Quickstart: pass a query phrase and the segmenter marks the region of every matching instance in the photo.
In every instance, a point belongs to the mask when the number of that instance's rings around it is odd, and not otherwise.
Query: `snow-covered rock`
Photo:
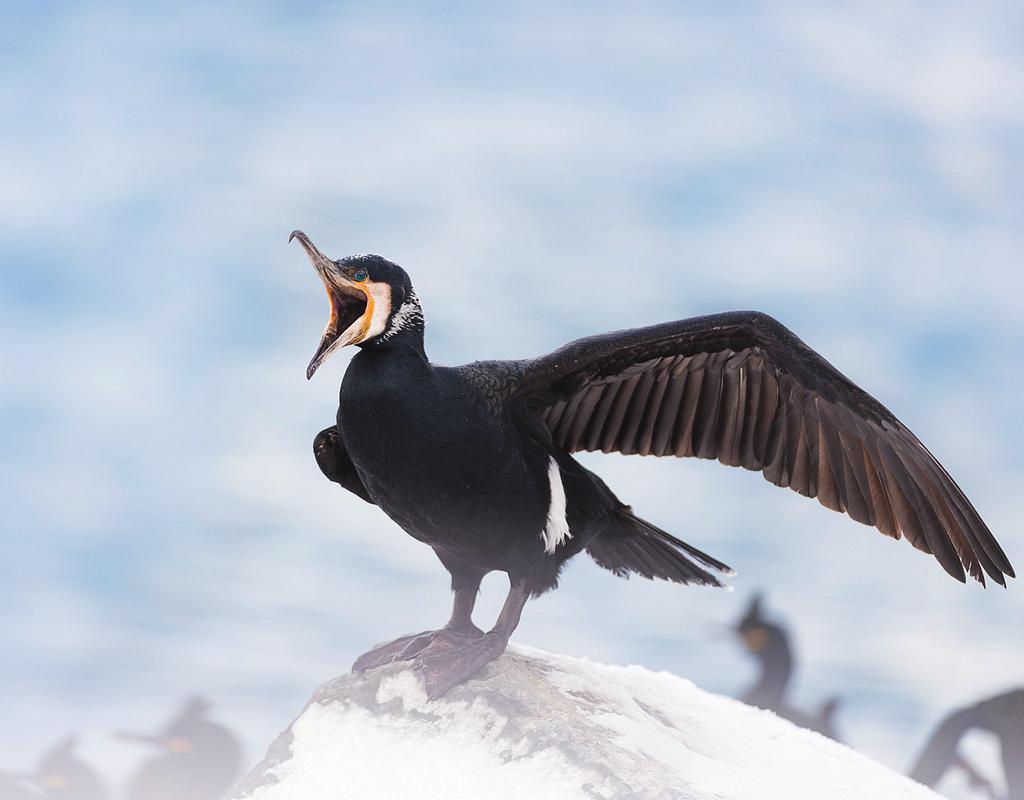
[[[468,798],[613,798],[683,800],[790,800],[905,799],[936,800],[935,793],[840,744],[797,727],[771,714],[701,690],[683,678],[638,667],[608,666],[515,645],[476,679],[455,689],[438,701],[427,701],[416,676],[400,665],[334,679],[321,686],[298,718],[270,747],[267,756],[228,796],[240,800],[296,800]]]

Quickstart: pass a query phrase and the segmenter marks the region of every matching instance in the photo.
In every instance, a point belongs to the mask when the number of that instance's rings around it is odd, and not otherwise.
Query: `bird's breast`
[[[435,543],[438,537],[461,536],[470,531],[517,529],[534,536],[543,526],[547,502],[527,466],[525,456],[498,421],[468,395],[442,376],[421,373],[415,381],[385,373],[351,383],[346,379],[340,398],[338,421],[350,456],[375,503],[416,537]]]

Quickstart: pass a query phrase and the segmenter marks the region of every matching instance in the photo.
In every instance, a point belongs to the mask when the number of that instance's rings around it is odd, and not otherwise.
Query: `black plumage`
[[[109,794],[102,780],[96,771],[76,754],[77,742],[76,737],[68,736],[57,743],[44,753],[37,763],[33,773],[12,773],[0,772],[0,800],[22,800],[56,798],[64,800],[106,800]]]
[[[342,382],[336,424],[315,437],[315,458],[326,476],[367,501],[378,505],[411,535],[431,546],[453,577],[454,613],[446,628],[396,640],[363,656],[356,669],[414,657],[432,695],[441,693],[502,652],[528,598],[554,587],[564,561],[586,549],[598,564],[620,575],[631,573],[685,583],[722,585],[715,573],[728,572],[726,565],[640,518],[570,454],[583,450],[700,457],[760,471],[776,485],[786,486],[931,554],[957,579],[989,577],[1001,584],[1013,573],[1009,561],[969,501],[925,447],[891,413],[773,319],[757,312],[726,313],[580,339],[536,360],[479,362],[454,369],[430,364],[423,346],[423,313],[406,271],[379,256],[355,256],[332,262],[302,232],[295,231],[329,294],[331,316],[306,376],[342,345],[359,345]],[[469,619],[481,577],[494,569],[508,573],[512,587],[496,626],[485,635]]]

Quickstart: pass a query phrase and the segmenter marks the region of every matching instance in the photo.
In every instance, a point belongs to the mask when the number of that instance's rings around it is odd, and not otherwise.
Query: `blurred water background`
[[[327,316],[322,288],[288,233],[300,226],[330,255],[377,251],[409,269],[428,314],[428,353],[441,363],[538,354],[580,335],[733,308],[758,308],[777,317],[895,411],[946,464],[1021,569],[1024,538],[1017,516],[1024,468],[1020,371],[1024,306],[1024,8],[1015,2],[923,3],[570,4],[177,3],[173,8],[119,2],[0,4],[0,528],[0,767],[25,768],[65,732],[79,733],[79,751],[116,784],[137,764],[137,751],[110,736],[113,729],[156,730],[186,694],[206,693],[254,761],[315,688],[375,642],[439,624],[449,611],[445,574],[430,551],[320,476],[311,455],[312,436],[332,421],[346,356],[335,357],[307,384],[303,372]],[[738,694],[754,674],[736,643],[714,635],[762,587],[773,612],[791,623],[801,657],[795,701],[808,706],[841,694],[840,726],[850,744],[902,770],[945,710],[1024,682],[1024,594],[955,584],[930,558],[750,474],[708,462],[585,457],[644,516],[738,568],[735,594],[616,579],[581,557],[565,573],[560,590],[528,606],[517,640],[564,653],[676,672],[713,691]],[[505,591],[492,575],[477,616],[487,625]],[[969,745],[993,765],[988,742]]]

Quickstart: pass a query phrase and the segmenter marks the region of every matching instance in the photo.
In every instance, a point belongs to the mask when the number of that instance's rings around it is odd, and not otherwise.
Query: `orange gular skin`
[[[762,628],[754,628],[743,633],[742,636],[744,643],[748,650],[755,653],[762,651],[765,647],[767,643],[767,632]]]
[[[363,293],[366,300],[366,308],[360,320],[360,328],[350,343],[355,344],[361,342],[367,333],[373,318],[374,306],[374,300],[365,283],[354,283],[354,287]],[[338,314],[334,294],[331,287],[325,283],[325,290],[329,300],[330,313],[328,323],[329,328],[335,329],[338,321]],[[339,336],[344,331],[336,331]]]
[[[334,296],[330,286],[325,281],[324,283],[325,291],[328,297],[330,313],[329,315],[328,326],[332,328],[336,326],[338,317]]]
[[[358,335],[353,342],[361,342],[367,334],[373,318],[374,308],[374,299],[367,287],[366,282],[355,284],[366,297],[366,309],[361,319],[361,324]]]

